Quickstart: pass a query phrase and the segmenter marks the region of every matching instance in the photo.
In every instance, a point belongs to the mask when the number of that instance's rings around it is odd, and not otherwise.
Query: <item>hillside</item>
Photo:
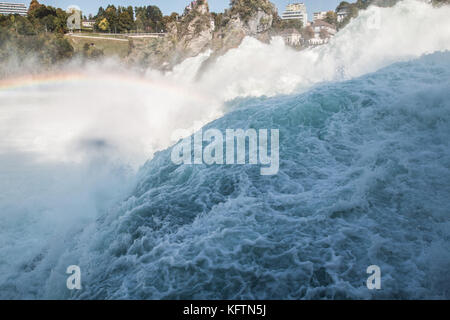
[[[271,36],[273,21],[278,18],[276,7],[267,0],[231,0],[231,7],[223,13],[210,13],[208,2],[204,0],[200,0],[182,15],[179,20],[167,24],[167,34],[165,38],[145,42],[141,41],[134,41],[134,45],[129,56],[128,61],[156,68],[169,69],[186,58],[193,57],[207,50],[213,50],[212,59],[226,52],[232,48],[238,47],[246,36],[252,36],[262,41],[269,41]]]

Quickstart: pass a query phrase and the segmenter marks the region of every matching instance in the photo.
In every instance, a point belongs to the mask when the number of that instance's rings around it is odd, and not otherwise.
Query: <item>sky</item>
[[[81,8],[83,15],[96,14],[100,6],[106,7],[109,4],[125,6],[131,5],[133,6],[156,5],[162,10],[163,14],[167,15],[173,12],[182,13],[184,9],[191,0],[38,0],[40,3],[66,9],[71,5],[76,5]],[[341,1],[342,0],[271,0],[277,7],[280,15],[288,3],[302,2],[305,3],[308,11],[308,20],[312,20],[312,13],[318,11],[323,11],[334,10]],[[209,0],[210,10],[216,12],[223,12],[223,10],[229,6],[229,0]],[[29,2],[26,0],[7,0],[3,2]]]

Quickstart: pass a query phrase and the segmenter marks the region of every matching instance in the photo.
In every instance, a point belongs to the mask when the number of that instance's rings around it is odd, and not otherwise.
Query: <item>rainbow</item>
[[[126,74],[113,73],[101,74],[95,74],[76,72],[67,72],[63,73],[52,73],[36,75],[31,75],[0,79],[0,92],[2,91],[47,85],[61,84],[66,83],[71,83],[75,84],[80,83],[88,83],[94,81],[101,83],[115,81],[132,86],[140,85],[146,87],[151,87],[159,90],[168,91],[172,94],[179,94],[204,101],[209,101],[216,100],[211,96],[206,95],[196,90],[192,90],[192,87],[188,86],[181,86],[172,81],[168,81],[162,78],[154,80],[141,76],[134,76]]]
[[[31,86],[50,84],[66,82],[77,81],[83,80],[86,77],[80,73],[63,73],[59,74],[32,75],[21,76],[13,78],[1,79],[0,82],[0,90],[9,90],[19,88],[33,87]]]

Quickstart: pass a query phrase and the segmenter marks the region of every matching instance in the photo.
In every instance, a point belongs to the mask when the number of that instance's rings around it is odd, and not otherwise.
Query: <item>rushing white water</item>
[[[334,37],[329,44],[300,52],[290,50],[285,47],[281,38],[275,39],[269,46],[248,37],[239,48],[228,52],[203,76],[203,82],[223,98],[232,98],[240,96],[273,96],[279,94],[287,94],[308,88],[318,82],[344,80],[371,72],[397,61],[403,61],[418,57],[426,53],[450,49],[450,7],[434,8],[425,2],[413,1],[402,1],[392,8],[369,7]]]
[[[262,298],[333,297],[370,297],[357,274],[371,261],[381,264],[391,287],[380,297],[448,297],[449,288],[439,276],[450,260],[444,249],[448,244],[448,149],[448,53],[394,67],[352,82],[340,83],[399,61],[412,60],[424,54],[450,49],[450,7],[436,9],[422,2],[405,1],[392,8],[368,8],[327,45],[300,52],[285,47],[279,38],[268,45],[249,38],[212,64],[197,82],[194,77],[208,53],[186,61],[165,76],[151,70],[143,78],[124,71],[111,73],[109,65],[87,67],[81,81],[0,90],[0,298],[70,298],[65,285],[65,267],[78,263],[84,271],[86,290],[71,297],[100,298],[258,297]],[[134,171],[157,152],[173,144],[173,133],[180,129],[195,129],[222,116],[229,106],[224,102],[239,97],[304,93],[316,84],[318,88],[304,95],[246,100],[231,106],[238,110],[214,123],[217,128],[259,126],[267,128],[277,125],[285,136],[284,167],[274,181],[263,180],[246,167],[174,168],[163,151],[136,176]],[[389,226],[403,225],[397,234]],[[428,258],[436,262],[431,266],[424,266]],[[415,278],[408,284],[408,273]],[[364,230],[366,238],[357,237]],[[424,192],[427,183],[431,193]],[[413,93],[423,85],[419,94]]]

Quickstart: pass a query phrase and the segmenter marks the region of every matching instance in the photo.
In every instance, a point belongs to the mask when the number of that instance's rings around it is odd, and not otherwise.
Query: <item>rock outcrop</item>
[[[186,58],[198,55],[200,53],[210,48],[215,26],[214,25],[214,21],[210,13],[207,1],[203,0],[204,1],[198,1],[186,15],[182,17],[181,21],[176,24],[177,33],[176,36],[177,40],[176,49],[180,54],[182,58]]]
[[[277,14],[275,7],[267,0],[257,2],[263,3],[267,3],[271,6],[268,12],[264,11],[261,7],[257,7],[252,11],[244,15],[236,9],[231,8],[230,12],[226,13],[224,18],[226,22],[221,27],[216,29],[214,36],[212,47],[216,55],[220,55],[235,47],[239,46],[243,39],[247,36],[254,37],[261,41],[268,42],[271,37],[270,31],[275,17]]]
[[[230,9],[226,10],[225,13],[215,14],[210,13],[207,0],[198,0],[191,4],[180,18],[167,26],[167,34],[165,38],[156,39],[142,43],[135,41],[130,51],[129,60],[154,68],[167,70],[187,58],[196,56],[207,50],[213,50],[211,57],[206,63],[207,64],[226,52],[230,49],[238,47],[246,36],[251,36],[265,42],[270,41],[273,22],[278,16],[275,6],[267,0],[232,0]]]

